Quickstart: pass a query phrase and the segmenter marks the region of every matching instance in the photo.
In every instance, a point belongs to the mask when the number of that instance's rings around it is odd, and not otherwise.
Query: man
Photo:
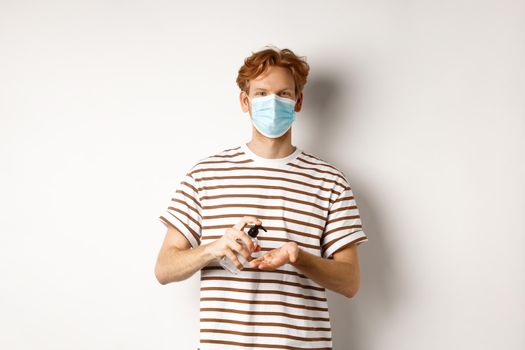
[[[251,141],[202,159],[189,170],[180,183],[167,209],[159,218],[168,228],[156,263],[155,274],[161,285],[186,279],[201,270],[200,306],[200,349],[332,349],[331,328],[325,287],[350,298],[356,295],[360,282],[360,275],[357,246],[368,240],[364,232],[351,187],[344,173],[325,161],[291,144],[291,125],[302,106],[303,90],[309,70],[307,62],[287,49],[268,48],[252,54],[244,62],[237,77],[242,110],[249,113],[253,127]],[[231,260],[241,271],[233,275],[218,263],[224,256]],[[247,234],[248,226],[262,225],[267,231],[259,230],[257,246]],[[240,256],[247,260],[243,267]]]

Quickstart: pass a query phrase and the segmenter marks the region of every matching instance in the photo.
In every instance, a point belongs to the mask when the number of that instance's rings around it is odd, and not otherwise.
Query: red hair
[[[291,72],[295,83],[295,94],[296,96],[303,91],[304,85],[306,84],[309,71],[309,66],[304,56],[297,56],[289,49],[284,49],[280,50],[274,47],[267,45],[269,48],[261,50],[257,52],[252,52],[252,55],[246,58],[242,67],[239,69],[236,81],[240,89],[248,94],[249,88],[249,81],[256,78],[267,70],[271,66],[278,66],[286,68]]]

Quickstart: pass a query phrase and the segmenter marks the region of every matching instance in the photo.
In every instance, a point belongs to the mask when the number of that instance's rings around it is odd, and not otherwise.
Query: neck
[[[270,159],[279,158],[283,158],[289,155],[295,151],[296,147],[292,146],[291,141],[291,127],[283,136],[276,138],[269,138],[261,134],[253,127],[252,137],[251,141],[247,143],[247,146],[256,154],[261,157]]]

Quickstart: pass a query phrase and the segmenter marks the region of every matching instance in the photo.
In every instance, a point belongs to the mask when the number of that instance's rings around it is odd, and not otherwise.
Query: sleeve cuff
[[[192,248],[194,248],[200,245],[200,240],[193,234],[191,229],[185,224],[171,214],[167,210],[164,214],[159,216],[160,221],[167,226],[170,225],[174,227],[183,234],[190,244]]]
[[[323,252],[322,253],[322,257],[330,259],[333,258],[333,254],[349,245],[353,243],[360,244],[369,240],[363,230],[359,230],[354,232],[347,234],[332,241],[327,243]]]

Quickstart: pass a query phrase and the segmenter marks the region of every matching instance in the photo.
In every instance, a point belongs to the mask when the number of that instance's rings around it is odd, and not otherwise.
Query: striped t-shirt
[[[251,254],[255,258],[290,241],[296,242],[301,249],[316,256],[331,259],[334,253],[352,243],[360,244],[368,240],[363,230],[358,209],[349,181],[342,171],[325,161],[296,147],[293,153],[283,158],[269,159],[258,156],[244,143],[237,147],[228,149],[198,161],[183,177],[173,195],[166,210],[159,217],[162,223],[174,226],[186,237],[192,247],[209,243],[221,236],[227,228],[236,224],[243,216],[250,215],[260,220],[267,231],[259,230],[258,240],[262,250]],[[215,261],[201,269],[200,284],[200,350],[233,349],[332,349],[331,327],[325,289],[290,264],[286,264],[274,271],[265,271],[247,266],[234,276]],[[245,233],[253,225],[249,224],[244,227]]]

